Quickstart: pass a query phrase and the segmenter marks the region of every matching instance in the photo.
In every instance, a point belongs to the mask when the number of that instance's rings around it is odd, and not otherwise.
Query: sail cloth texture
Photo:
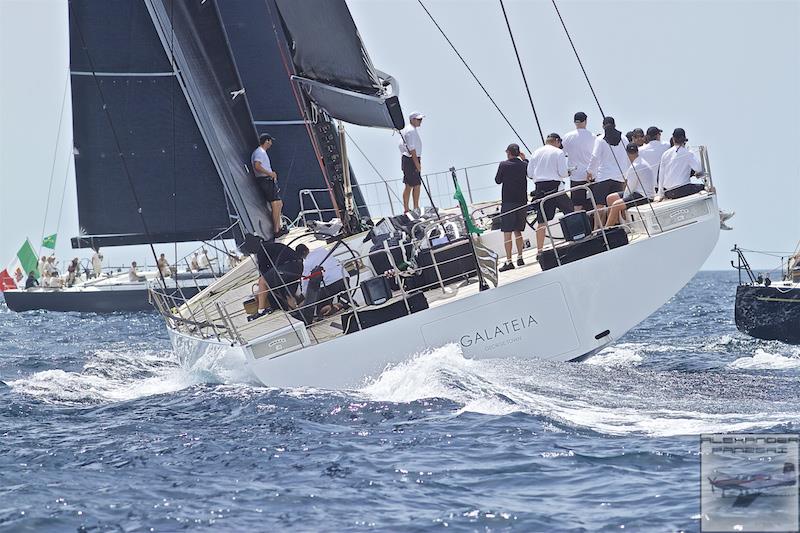
[[[165,49],[173,55],[189,104],[227,193],[233,204],[245,232],[267,238],[272,236],[273,231],[269,207],[249,167],[251,151],[257,146],[257,136],[247,100],[221,20],[216,1],[190,2],[175,0],[145,0]]]
[[[344,0],[275,0],[296,73],[294,79],[312,100],[329,115],[349,123],[372,127],[402,129],[405,125],[395,86],[391,95],[387,89],[392,78],[374,68],[347,6]]]
[[[306,122],[304,114],[311,116],[308,104],[290,78],[291,63],[281,31],[276,34],[272,27],[279,28],[277,10],[274,5],[264,0],[238,0],[218,2],[218,6],[240,76],[243,82],[257,133],[268,133],[276,138],[268,153],[274,169],[278,174],[278,182],[282,192],[283,214],[294,220],[300,211],[299,191],[306,189],[326,190],[329,186],[322,168],[323,161],[327,164],[337,154],[321,148],[322,162],[318,156],[311,139],[311,124]],[[318,192],[314,196],[326,220],[335,215],[330,194]],[[357,185],[355,174],[351,170],[351,181],[354,185],[354,200],[358,206],[364,206],[364,198]],[[338,147],[338,138],[335,134],[335,126],[329,125],[329,131],[334,132],[333,141]],[[317,126],[327,118],[316,115]],[[306,198],[305,209],[312,208]],[[361,214],[367,214],[362,207]]]
[[[74,154],[79,224],[83,235],[72,242],[75,247],[209,240],[231,224],[223,186],[177,80],[171,64],[143,2],[126,0],[70,0],[69,5],[69,30]],[[115,141],[114,131],[119,141],[122,157]]]

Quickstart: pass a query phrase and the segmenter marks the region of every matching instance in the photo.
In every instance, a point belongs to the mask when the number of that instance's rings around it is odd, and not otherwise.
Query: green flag
[[[27,273],[34,272],[34,276],[38,278],[39,275],[37,266],[38,262],[37,255],[28,239],[26,240],[18,252],[17,257],[24,272]]]
[[[453,178],[455,189],[454,199],[458,200],[468,233],[479,235],[483,233],[483,230],[477,227],[471,218],[466,201],[460,188],[459,182],[453,174]]]
[[[43,238],[41,246],[53,250],[55,249],[56,242],[56,238],[57,234],[53,234]]]

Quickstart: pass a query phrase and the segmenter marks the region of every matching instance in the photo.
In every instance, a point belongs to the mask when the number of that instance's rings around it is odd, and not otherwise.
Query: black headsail
[[[392,79],[374,68],[365,49],[346,4],[343,0],[329,0],[322,2],[311,0],[267,0],[266,4],[277,40],[276,50],[282,62],[284,81],[289,75],[295,84],[291,88],[315,151],[322,162],[325,185],[331,191],[332,201],[340,217],[343,213],[344,197],[343,189],[345,168],[342,162],[342,150],[332,119],[373,127],[402,128],[404,124],[396,89]],[[364,203],[356,188],[355,201],[356,205]]]
[[[177,79],[176,72],[156,32],[145,4],[139,1],[121,0],[70,0],[70,54],[76,182],[81,236],[73,239],[73,247],[192,241],[209,239],[229,227],[232,222],[220,178]],[[120,156],[113,138],[109,115],[123,152]],[[143,211],[138,212],[131,186]],[[126,175],[123,158],[131,180]]]

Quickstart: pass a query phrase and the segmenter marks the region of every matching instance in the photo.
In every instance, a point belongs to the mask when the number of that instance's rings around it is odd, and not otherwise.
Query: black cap
[[[662,133],[663,130],[662,130],[655,126],[652,126],[648,128],[646,133],[648,137],[655,138],[658,134]]]
[[[607,126],[616,126],[614,118],[610,116],[606,116],[608,117],[604,117],[603,122],[603,124],[602,122],[604,128]]]
[[[639,148],[638,150],[638,146],[634,143],[628,143],[626,147],[626,152],[629,153],[634,153],[638,154]]]
[[[685,130],[682,128],[675,128],[672,135],[673,139],[677,142],[683,142],[687,141]]]
[[[268,133],[262,133],[259,137],[259,145],[264,144],[267,140],[271,141],[275,139]]]
[[[643,132],[642,128],[634,128],[636,129],[632,130],[633,137],[635,137],[639,136],[644,137],[644,130]]]
[[[559,134],[557,133],[549,133],[547,137],[548,140],[553,139],[560,141],[562,140]]]
[[[578,123],[585,122],[587,119],[587,115],[583,112],[578,112],[574,114],[574,123]]]

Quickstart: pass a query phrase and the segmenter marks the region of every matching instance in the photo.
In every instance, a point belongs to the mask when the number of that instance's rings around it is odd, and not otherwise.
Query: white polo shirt
[[[653,171],[654,175],[658,176],[662,154],[669,148],[669,144],[656,140],[654,140],[639,148],[639,156]]]
[[[270,172],[272,172],[271,163],[268,155],[266,151],[259,145],[253,152],[251,158],[251,162],[255,176],[258,177],[267,177],[267,175],[259,172],[256,168],[256,161],[260,162],[262,167],[266,169]]]
[[[417,128],[409,124],[401,132],[401,139],[399,145],[398,145],[401,152],[404,156],[411,157],[409,150],[415,150],[417,157],[421,158],[422,154],[422,142]]]
[[[333,254],[328,255],[329,250],[323,247],[311,250],[303,263],[304,268],[303,272],[302,291],[306,293],[309,281],[306,277],[310,276],[312,270],[318,266],[322,266],[324,270],[323,273],[323,284],[327,286],[332,284],[339,280],[343,279],[345,275],[344,269],[339,261]]]
[[[527,172],[527,176],[535,182],[550,181],[560,181],[567,176],[567,158],[565,152],[554,146],[546,144],[534,151],[528,163]]]
[[[659,187],[659,191],[666,190],[670,190],[686,184],[690,183],[690,170],[697,172],[701,171],[702,167],[697,155],[692,152],[685,146],[676,145],[666,150],[662,156],[660,164]]]
[[[595,136],[588,130],[584,128],[580,128],[572,131],[566,134],[562,141],[563,146],[568,158],[568,165],[576,167],[571,176],[572,181],[585,181],[595,142]]]
[[[611,180],[622,182],[624,181],[624,173],[629,165],[629,159],[625,148],[626,144],[626,140],[623,135],[619,143],[615,146],[609,145],[602,136],[596,138],[588,171],[593,175],[596,182]]]
[[[652,168],[639,155],[629,167],[626,172],[626,178],[628,190],[632,193],[636,192],[650,199],[654,198],[656,190],[656,175]]]

